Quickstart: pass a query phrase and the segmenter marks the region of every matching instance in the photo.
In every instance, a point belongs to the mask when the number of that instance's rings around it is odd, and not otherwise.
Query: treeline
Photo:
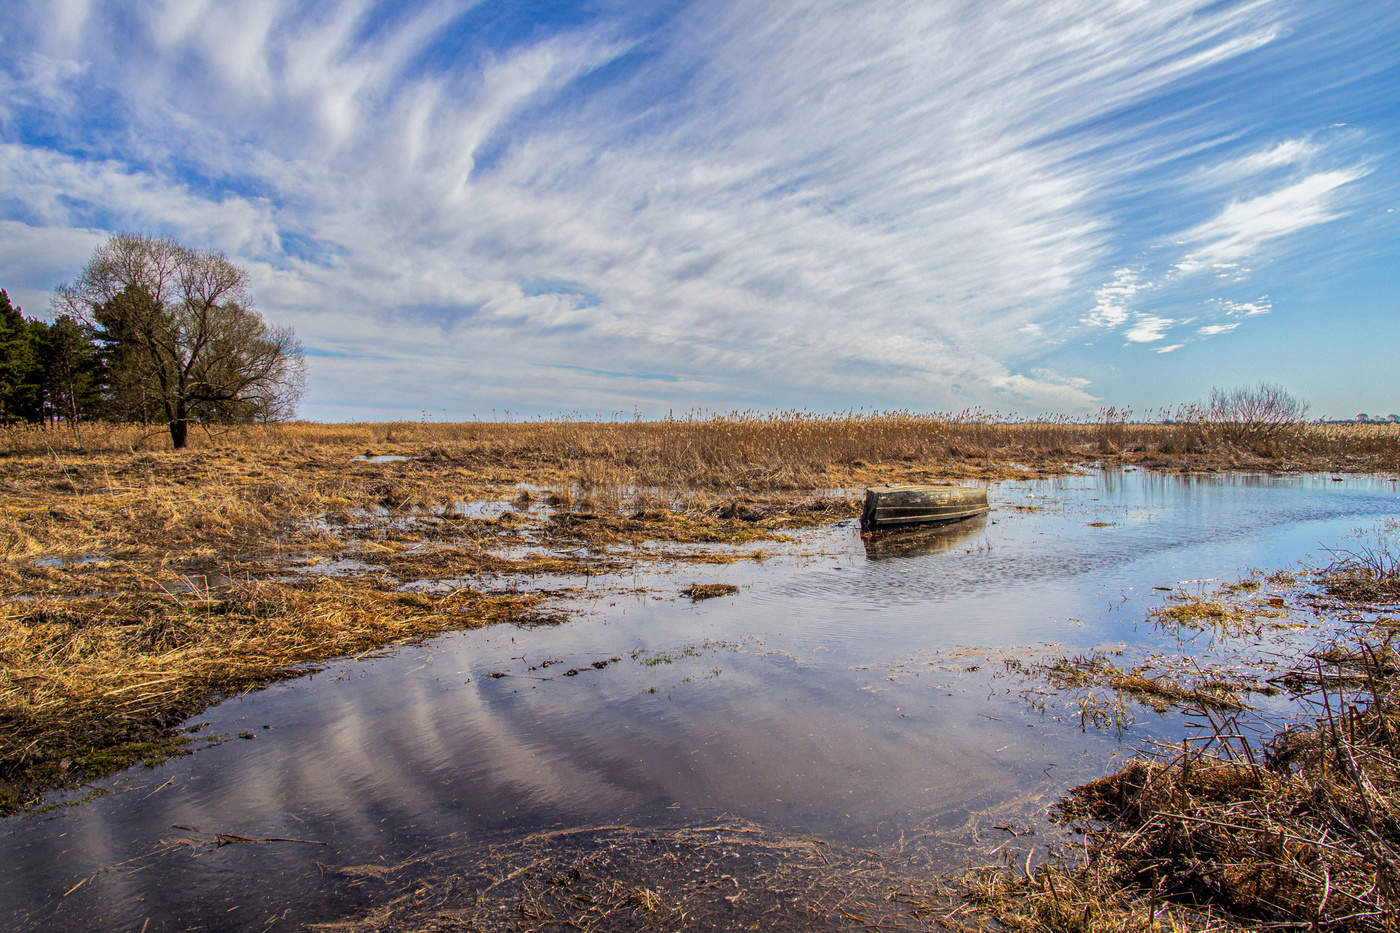
[[[0,290],[0,423],[23,421],[34,423],[76,422],[95,419],[130,420],[132,414],[115,394],[112,375],[115,345],[91,326],[64,314],[52,322],[26,318],[4,290]]]

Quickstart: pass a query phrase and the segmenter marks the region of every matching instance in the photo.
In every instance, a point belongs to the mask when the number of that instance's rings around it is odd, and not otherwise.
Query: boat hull
[[[861,524],[863,530],[870,531],[888,528],[951,523],[986,514],[989,510],[986,490],[979,488],[919,485],[892,485],[867,489]]]

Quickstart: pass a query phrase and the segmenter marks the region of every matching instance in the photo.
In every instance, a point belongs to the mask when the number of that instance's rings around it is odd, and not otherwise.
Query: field
[[[1300,425],[1262,436],[1234,437],[1211,423],[1137,424],[1121,419],[1004,423],[978,413],[941,417],[897,413],[839,416],[788,413],[670,421],[246,426],[197,433],[187,451],[171,452],[163,434],[133,425],[83,425],[81,446],[67,429],[0,428],[0,814],[32,805],[50,788],[78,786],[133,763],[181,753],[206,739],[176,731],[182,722],[221,698],[304,672],[319,663],[449,631],[499,623],[548,624],[560,621],[555,604],[592,575],[664,560],[711,562],[758,559],[801,527],[855,516],[862,487],[885,481],[935,482],[1055,475],[1094,462],[1174,471],[1393,472],[1400,468],[1400,426]],[[981,883],[982,896],[1015,926],[1017,894],[1040,905],[1038,889],[998,874]],[[1136,773],[1111,789],[1116,803],[1140,794]],[[1228,766],[1187,758],[1191,780]],[[1084,664],[1074,677],[1125,674]],[[1108,885],[1104,872],[1059,883]],[[1311,760],[1327,768],[1326,744]],[[1136,911],[1144,901],[1134,894],[1122,901]],[[691,598],[722,594],[701,588]]]

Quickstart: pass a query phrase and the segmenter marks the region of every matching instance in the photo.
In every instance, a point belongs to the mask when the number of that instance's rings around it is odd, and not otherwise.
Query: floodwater
[[[542,828],[622,823],[662,827],[733,814],[772,828],[953,867],[1025,826],[1037,826],[1052,799],[1152,738],[1174,740],[1187,728],[1179,719],[1145,712],[1110,729],[1087,728],[1061,698],[1029,693],[1002,663],[1108,648],[1139,654],[1182,647],[1144,620],[1171,588],[1200,594],[1249,572],[1327,562],[1326,547],[1346,546],[1400,512],[1396,486],[1389,478],[1170,476],[1130,470],[989,486],[992,517],[945,531],[863,543],[853,522],[814,530],[766,561],[661,568],[590,580],[562,626],[457,632],[380,657],[347,662],[225,702],[190,723],[223,742],[152,769],[137,768],[100,784],[112,792],[87,802],[0,822],[0,918],[20,929],[280,929],[357,912],[392,893],[367,882],[363,866],[394,865],[427,854],[470,853]],[[739,584],[738,595],[693,603],[678,594],[690,582]],[[212,833],[302,841],[214,846]],[[1208,650],[1206,637],[1185,650]]]

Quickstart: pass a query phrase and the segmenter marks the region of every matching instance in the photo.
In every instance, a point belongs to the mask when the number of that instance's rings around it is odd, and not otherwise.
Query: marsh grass
[[[1033,469],[1098,458],[1189,468],[1236,468],[1252,465],[1273,468],[1392,471],[1400,466],[1400,429],[1390,425],[1299,424],[1282,436],[1232,439],[1191,418],[1152,424],[1129,421],[1130,413],[1109,410],[1101,417],[1079,420],[1062,417],[1006,421],[999,413],[969,410],[953,414],[924,414],[904,411],[824,414],[801,411],[695,416],[657,421],[593,422],[570,419],[507,423],[284,424],[228,427],[191,435],[190,448],[313,457],[332,451],[344,455],[407,455],[438,462],[462,458],[482,467],[501,464],[518,473],[564,468],[583,489],[627,488],[679,489],[687,486],[793,488],[807,485],[812,477],[832,473],[852,476],[896,464],[960,463],[971,470],[978,459],[1020,463]],[[138,425],[94,424],[84,427],[85,448],[91,453],[165,452],[168,442],[162,433]],[[59,456],[73,450],[68,432],[27,426],[0,428],[0,448],[17,454]]]
[[[1225,636],[1260,636],[1265,630],[1291,627],[1287,614],[1278,606],[1268,602],[1242,603],[1230,603],[1178,593],[1173,603],[1152,612],[1152,621],[1164,628],[1212,631]]]
[[[691,583],[680,592],[694,602],[736,594],[740,591],[737,585],[723,583]]]
[[[1180,659],[1178,664],[1159,657],[1127,669],[1118,666],[1104,653],[1055,658],[1045,663],[1027,664],[1011,659],[1005,662],[1008,669],[1042,679],[1059,690],[1080,689],[1102,686],[1146,705],[1161,713],[1173,708],[1237,711],[1247,707],[1243,695],[1249,692],[1276,693],[1278,689],[1242,676],[1219,670],[1202,670]]]
[[[1393,522],[1378,531],[1374,540],[1350,549],[1334,550],[1332,563],[1322,571],[1321,577],[1328,592],[1347,601],[1400,602],[1400,524]]]

